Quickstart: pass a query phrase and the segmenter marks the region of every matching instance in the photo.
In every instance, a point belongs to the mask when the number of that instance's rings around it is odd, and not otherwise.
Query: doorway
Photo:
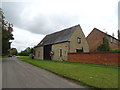
[[[52,45],[45,45],[44,48],[44,60],[51,60],[50,52],[52,49]]]
[[[83,52],[83,48],[81,49],[76,49],[77,54],[78,53]]]

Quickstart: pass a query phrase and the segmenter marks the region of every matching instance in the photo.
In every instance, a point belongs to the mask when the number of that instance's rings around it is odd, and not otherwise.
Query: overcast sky
[[[18,51],[24,50],[27,47],[32,47],[38,44],[45,35],[48,34],[70,27],[75,25],[80,24],[81,27],[86,37],[92,30],[95,27],[111,35],[114,33],[116,38],[117,38],[118,22],[118,1],[120,0],[3,0],[1,6],[5,14],[6,19],[11,23],[14,25],[14,32],[13,32],[15,40],[12,41],[12,47],[14,47],[18,49]]]

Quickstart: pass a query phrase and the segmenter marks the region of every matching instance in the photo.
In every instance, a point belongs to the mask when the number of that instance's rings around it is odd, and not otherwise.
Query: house
[[[91,53],[92,52],[96,51],[99,45],[103,43],[103,39],[106,37],[107,38],[109,43],[110,49],[120,49],[120,41],[114,37],[110,35],[108,35],[108,34],[103,32],[96,28],[94,28],[91,32],[86,38],[89,45],[89,49]]]
[[[35,47],[35,57],[36,59],[49,60],[56,60],[61,61],[65,60],[66,62],[68,54],[69,53],[84,52],[89,52],[89,49],[87,41],[83,32],[80,26],[81,25],[77,25],[63,30],[61,31],[56,32],[45,36],[41,42]],[[50,53],[52,50],[53,55],[51,56],[50,57]]]

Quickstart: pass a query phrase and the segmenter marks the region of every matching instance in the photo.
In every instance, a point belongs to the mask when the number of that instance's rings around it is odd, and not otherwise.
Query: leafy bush
[[[110,50],[109,43],[107,38],[103,38],[103,43],[98,46],[97,50],[102,51],[109,51]]]

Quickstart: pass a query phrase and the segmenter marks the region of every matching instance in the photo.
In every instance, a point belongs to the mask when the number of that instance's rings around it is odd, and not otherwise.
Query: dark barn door
[[[50,53],[52,45],[48,45],[44,46],[44,60],[51,60]]]
[[[79,52],[83,52],[83,48],[81,49],[76,49],[76,52],[79,53]]]

